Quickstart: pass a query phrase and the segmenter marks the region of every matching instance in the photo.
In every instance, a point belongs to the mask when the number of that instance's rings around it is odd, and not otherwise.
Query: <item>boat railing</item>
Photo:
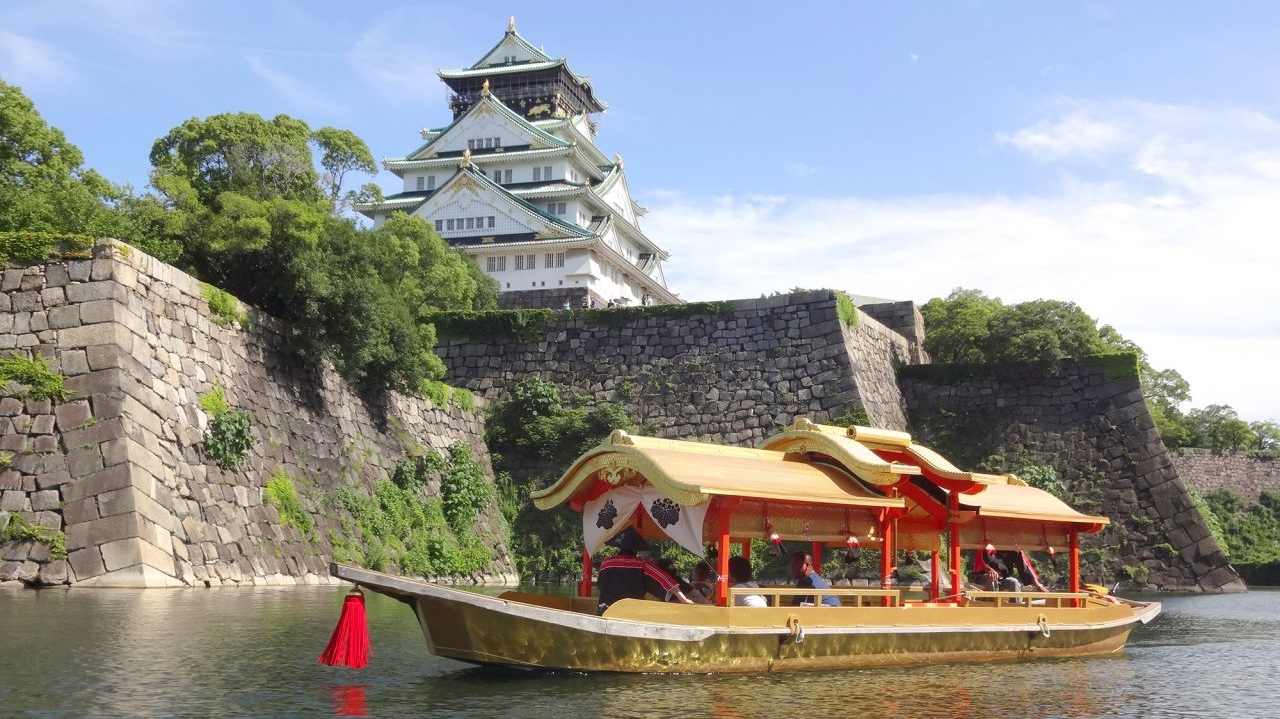
[[[1084,607],[1092,594],[1087,592],[996,591],[984,590],[966,590],[963,595],[968,602],[978,600],[985,606],[994,605],[995,607],[1032,605],[1054,607]]]
[[[770,606],[782,606],[782,597],[790,597],[835,596],[840,598],[843,606],[861,607],[866,606],[883,606],[885,597],[889,599],[888,606],[899,606],[901,602],[901,593],[899,589],[845,588],[827,588],[821,589],[793,587],[769,587],[730,587],[729,592],[731,605],[734,597],[742,595],[763,595],[769,602]]]

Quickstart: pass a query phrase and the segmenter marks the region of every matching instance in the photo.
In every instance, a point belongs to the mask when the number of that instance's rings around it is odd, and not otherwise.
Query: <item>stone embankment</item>
[[[63,534],[66,557],[47,542],[0,543],[0,580],[116,586],[179,586],[326,581],[326,563],[352,534],[351,521],[332,499],[341,486],[371,491],[406,455],[463,442],[470,446],[492,481],[480,413],[399,396],[371,408],[332,374],[308,372],[283,359],[282,341],[269,318],[254,315],[248,329],[215,325],[199,282],[143,254],[110,242],[98,244],[93,259],[5,269],[0,300],[0,349],[35,353],[68,377],[74,396],[62,403],[4,400],[0,407],[0,450],[12,458],[0,474],[0,526],[15,516]],[[443,338],[438,350],[448,367],[447,381],[490,400],[502,398],[521,378],[534,374],[591,400],[619,402],[649,434],[753,446],[800,416],[827,423],[864,413],[874,426],[912,431],[923,444],[935,445],[964,468],[976,468],[991,455],[1053,466],[1074,494],[1113,522],[1091,548],[1111,575],[1166,589],[1229,590],[1240,585],[1196,510],[1145,409],[1135,375],[1116,376],[1084,362],[1049,369],[1033,366],[967,374],[913,374],[924,357],[920,316],[911,303],[883,303],[842,317],[837,292],[818,291],[701,306],[558,312],[530,337]],[[256,444],[244,468],[221,470],[201,451],[208,421],[200,399],[218,387],[251,417]],[[310,533],[291,526],[263,495],[268,476],[288,476],[316,527]],[[478,528],[498,550],[493,575],[511,573],[496,508],[490,508]]]
[[[1082,542],[1091,564],[1105,571],[1100,579],[1109,584],[1113,577],[1164,590],[1238,591],[1244,588],[1193,502],[1169,452],[1158,435],[1137,382],[1136,368],[1089,360],[1064,362],[1054,367],[1023,365],[999,367],[923,367],[906,369],[900,377],[918,440],[949,448],[951,457],[964,467],[997,461],[1002,471],[1031,466],[1050,466],[1078,510],[1109,517],[1112,525]]]
[[[1213,454],[1206,451],[1182,450],[1173,456],[1173,462],[1179,474],[1188,484],[1204,495],[1219,489],[1227,489],[1251,502],[1257,502],[1262,492],[1280,493],[1280,459],[1263,459],[1250,457],[1243,453],[1233,452],[1222,454]]]
[[[284,358],[282,340],[269,318],[255,315],[247,328],[214,324],[200,282],[118,242],[99,242],[92,258],[5,269],[0,290],[0,349],[36,354],[65,376],[72,397],[62,402],[0,399],[0,449],[9,467],[0,470],[0,527],[17,515],[62,540],[65,558],[55,542],[22,541],[0,544],[0,580],[36,585],[121,586],[200,586],[326,582],[335,538],[357,543],[348,518],[333,505],[333,491],[348,485],[368,492],[411,452],[432,449],[445,453],[454,442],[466,442],[492,477],[479,412],[433,406],[427,400],[393,396],[383,406],[371,407],[332,373],[311,373]],[[202,451],[208,419],[200,398],[221,386],[230,405],[248,412],[256,442],[244,465],[232,471],[221,469]],[[309,532],[290,525],[264,496],[264,484],[272,475],[288,477],[315,526]],[[512,568],[493,508],[481,521],[480,531],[498,551],[494,574],[509,577]]]

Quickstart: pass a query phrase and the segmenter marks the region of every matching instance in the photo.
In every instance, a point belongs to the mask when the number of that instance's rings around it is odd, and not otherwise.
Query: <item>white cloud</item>
[[[346,63],[362,82],[380,94],[413,103],[437,104],[442,95],[442,84],[436,74],[438,69],[424,58],[424,48],[430,47],[431,42],[425,38],[420,23],[408,22],[399,12],[384,18],[362,32],[346,52]]]
[[[1054,160],[1074,155],[1098,153],[1110,149],[1124,139],[1121,129],[1114,124],[1098,121],[1081,112],[1075,112],[1065,116],[1040,122],[1035,126],[1010,133],[1001,132],[996,135],[997,141],[1025,151],[1039,159]]]
[[[76,77],[65,54],[32,38],[9,32],[0,31],[0,73],[9,83],[18,85],[41,84],[65,85],[75,81]]]
[[[1011,144],[1044,159],[1059,158],[1052,172],[1081,152],[1089,153],[1095,179],[1087,182],[1068,172],[1053,191],[1021,197],[970,194],[910,196],[884,200],[853,197],[718,197],[711,200],[667,194],[650,204],[645,230],[674,255],[666,273],[671,287],[690,300],[753,297],[794,287],[831,287],[865,295],[925,301],[959,286],[980,289],[1011,304],[1040,297],[1073,301],[1148,350],[1156,367],[1178,369],[1191,384],[1196,405],[1230,403],[1247,419],[1280,418],[1280,388],[1259,385],[1257,370],[1280,365],[1280,285],[1274,278],[1280,263],[1280,243],[1275,240],[1277,209],[1280,205],[1280,122],[1251,112],[1114,101],[1092,103],[1008,136],[1024,138]]]
[[[343,112],[343,108],[297,80],[266,65],[260,58],[250,55],[244,59],[253,73],[269,85],[280,95],[295,106],[301,109],[332,114]]]

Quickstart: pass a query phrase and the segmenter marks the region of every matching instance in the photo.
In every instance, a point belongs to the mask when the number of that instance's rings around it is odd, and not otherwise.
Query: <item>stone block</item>
[[[0,511],[18,512],[29,511],[27,495],[26,491],[16,490],[7,490],[0,494]]]
[[[136,512],[167,531],[177,524],[171,512],[155,500],[132,486],[98,495],[99,512],[104,518],[130,512]]]
[[[87,447],[72,449],[67,456],[67,463],[68,471],[73,479],[78,479],[102,470],[104,466],[101,453],[97,445],[91,445]]]
[[[21,414],[24,406],[22,401],[14,397],[9,396],[0,398],[0,416],[15,416]]]
[[[59,493],[56,489],[36,491],[30,495],[32,511],[48,511],[60,509],[62,503]]]
[[[117,308],[123,307],[118,302],[108,299],[85,302],[79,305],[79,317],[82,324],[87,325],[114,321],[117,317]]]
[[[65,306],[52,308],[46,318],[47,323],[50,329],[61,330],[69,328],[73,328],[81,323],[81,317],[79,317],[79,304],[65,304]]]
[[[55,416],[51,414],[45,414],[34,417],[29,431],[31,434],[40,435],[47,435],[53,433],[55,425]]]
[[[133,347],[133,335],[125,328],[115,323],[107,322],[59,329],[57,342],[60,349],[87,347],[106,345],[118,347],[123,351],[131,351]]]
[[[64,559],[59,559],[44,565],[40,570],[38,576],[39,583],[46,586],[66,584],[69,582],[68,562]]]
[[[95,546],[69,552],[67,561],[74,576],[74,580],[78,582],[100,575],[106,571],[99,549]]]
[[[51,263],[45,267],[45,283],[46,287],[63,287],[69,283],[69,275],[67,267],[61,263]]]
[[[47,287],[40,292],[41,303],[46,309],[61,306],[66,304],[66,298],[65,293],[62,287]]]
[[[97,370],[122,367],[122,356],[123,352],[121,348],[113,345],[90,346],[85,350],[88,365],[90,370]]]
[[[135,479],[129,464],[121,464],[106,468],[95,473],[72,481],[63,486],[62,490],[64,502],[69,502],[134,485]]]
[[[62,353],[59,365],[61,373],[68,376],[74,376],[83,374],[89,371],[86,354],[85,350],[71,350]]]
[[[100,518],[96,497],[89,497],[63,504],[63,520],[67,526],[88,522]]]
[[[139,538],[130,538],[107,543],[100,547],[105,568],[109,572],[139,564],[152,567],[166,574],[173,575],[175,571],[173,558],[170,554]]]
[[[54,416],[56,417],[58,430],[64,432],[81,427],[90,418],[90,408],[88,400],[75,400],[61,404],[54,408]]]
[[[123,418],[117,417],[111,419],[100,419],[95,423],[83,428],[64,431],[63,436],[63,442],[66,447],[73,449],[95,446],[103,442],[123,437],[125,433]]]
[[[66,531],[66,546],[69,551],[108,543],[123,539],[136,539],[146,531],[146,520],[136,513],[132,512],[67,526]]]

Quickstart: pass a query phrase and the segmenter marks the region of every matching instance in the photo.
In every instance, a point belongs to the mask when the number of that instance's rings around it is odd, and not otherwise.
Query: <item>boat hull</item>
[[[763,672],[845,668],[928,662],[966,662],[1110,654],[1121,649],[1135,625],[1151,620],[1159,611],[1159,604],[1097,603],[1082,607],[1009,606],[783,607],[758,608],[672,605],[652,601],[622,600],[601,617],[586,611],[588,602],[572,598],[510,593],[496,598],[348,567],[334,567],[334,575],[407,602],[414,610],[430,648],[438,655],[470,663],[530,669],[593,672],[700,673]]]

